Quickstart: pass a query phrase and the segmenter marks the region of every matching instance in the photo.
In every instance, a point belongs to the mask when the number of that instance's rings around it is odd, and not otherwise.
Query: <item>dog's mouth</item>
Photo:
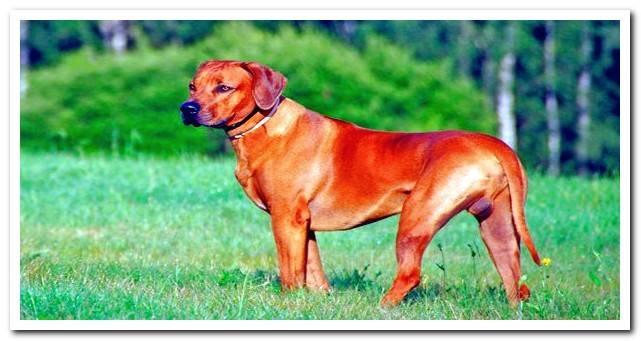
[[[229,118],[225,119],[222,119],[211,122],[211,118],[209,114],[208,117],[196,116],[187,116],[183,115],[182,118],[183,124],[186,126],[200,127],[201,126],[212,128],[224,128]]]
[[[215,128],[223,128],[225,127],[227,122],[228,122],[229,118],[226,119],[218,120],[212,123],[207,125],[208,127]]]

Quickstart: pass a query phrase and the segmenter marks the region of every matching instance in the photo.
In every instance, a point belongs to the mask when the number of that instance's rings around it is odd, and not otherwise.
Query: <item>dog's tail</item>
[[[518,234],[525,244],[529,251],[533,260],[537,265],[541,265],[541,261],[529,231],[525,215],[524,208],[527,191],[527,179],[525,171],[520,161],[516,155],[511,149],[508,148],[499,159],[507,179],[510,194],[512,217]]]

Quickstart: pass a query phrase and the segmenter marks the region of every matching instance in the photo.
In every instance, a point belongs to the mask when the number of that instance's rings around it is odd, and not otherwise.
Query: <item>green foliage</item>
[[[96,49],[100,49],[101,45],[101,38],[99,34],[98,21],[56,20],[36,20],[28,22],[28,33],[24,48],[28,48],[29,62],[30,65],[37,65],[52,64],[60,61],[65,52],[72,51],[84,46],[90,46]]]
[[[215,21],[199,20],[191,20],[187,21],[181,20],[145,20],[139,22],[146,37],[154,47],[158,48],[166,45],[170,43],[177,44],[189,44],[201,39],[210,34],[213,26],[220,22]]]
[[[549,151],[547,147],[547,131],[543,66],[543,53],[544,21],[531,21],[520,23],[516,42],[516,50],[517,60],[515,86],[515,112],[518,120],[519,138],[519,149],[528,152],[522,154],[525,163],[532,168],[544,169]],[[588,163],[591,169],[596,173],[617,172],[619,165],[619,76],[611,77],[606,70],[614,69],[619,73],[618,54],[615,61],[609,54],[619,50],[610,46],[591,56],[589,65],[592,81],[589,98],[590,114],[592,123],[588,145],[589,149]],[[562,133],[561,153],[563,169],[566,173],[572,173],[578,166],[574,157],[577,140],[577,82],[582,65],[580,54],[582,21],[559,21],[554,39],[555,47],[555,63],[556,75],[554,84]],[[591,25],[597,27],[604,25],[603,31],[597,31],[593,39],[605,45],[619,40],[618,26],[608,22],[592,21]]]
[[[312,110],[351,121],[370,128],[417,131],[455,128],[493,133],[496,122],[483,96],[470,81],[452,76],[448,63],[418,61],[408,52],[378,37],[369,37],[363,50],[358,50],[311,28],[298,31],[285,24],[274,32],[263,31],[246,22],[231,22],[218,25],[209,37],[189,47],[170,46],[159,51],[143,47],[122,56],[98,55],[87,49],[66,57],[55,67],[32,71],[29,75],[29,90],[21,102],[21,144],[26,149],[77,149],[83,151],[111,150],[118,153],[140,151],[158,154],[168,154],[185,152],[212,153],[222,150],[222,133],[184,127],[180,121],[177,108],[187,95],[187,84],[198,64],[207,59],[254,60],[268,65],[288,76],[288,85],[285,94]]]
[[[481,240],[476,220],[463,212],[437,234],[424,255],[422,283],[397,309],[379,310],[378,303],[392,282],[396,271],[394,243],[398,219],[393,218],[348,231],[317,233],[323,264],[334,291],[327,296],[301,291],[288,294],[280,293],[275,246],[267,215],[250,203],[233,177],[234,160],[188,156],[176,158],[85,156],[21,153],[20,234],[21,319],[457,319],[517,319],[517,312],[509,307],[499,277]],[[522,319],[620,319],[619,178],[600,178],[589,180],[574,177],[550,178],[534,174],[530,178],[527,212],[531,233],[541,256],[553,259],[550,267],[536,267],[524,248],[521,256],[524,279],[532,291],[532,298],[522,306]],[[447,278],[435,263],[446,266]]]
[[[21,141],[24,148],[53,149],[73,149],[82,151],[101,150],[111,150],[117,153],[132,151],[143,151],[166,153],[194,150],[199,153],[207,148],[205,131],[184,129],[177,113],[177,108],[186,91],[178,84],[188,84],[187,70],[166,61],[171,59],[179,60],[181,56],[179,49],[173,48],[160,55],[143,51],[120,58],[109,56],[92,56],[90,51],[83,51],[68,57],[55,68],[32,72],[29,93],[21,101]]]
[[[37,68],[58,63],[64,54],[84,47],[99,51],[103,51],[103,39],[100,27],[100,21],[92,20],[32,20],[21,24],[28,24],[28,32],[24,46],[29,57],[29,65]],[[138,45],[145,42],[157,48],[170,44],[188,45],[210,34],[212,27],[220,21],[192,20],[143,20],[141,21],[128,21],[127,29],[129,30],[132,45]]]

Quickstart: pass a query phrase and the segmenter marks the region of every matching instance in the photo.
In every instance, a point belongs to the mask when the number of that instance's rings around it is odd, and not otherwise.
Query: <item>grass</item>
[[[174,158],[91,156],[23,152],[21,158],[21,319],[517,319],[519,314],[508,306],[500,280],[481,241],[475,220],[465,213],[452,220],[434,239],[424,256],[422,284],[397,308],[382,311],[377,305],[393,279],[395,268],[394,245],[397,217],[349,231],[317,233],[325,268],[334,290],[330,295],[316,294],[301,290],[285,294],[280,292],[273,239],[267,215],[248,202],[233,175],[235,160],[185,156]],[[619,178],[553,178],[531,175],[527,212],[533,236],[541,255],[552,259],[551,267],[536,267],[523,247],[522,264],[533,297],[521,307],[523,319],[619,319]]]

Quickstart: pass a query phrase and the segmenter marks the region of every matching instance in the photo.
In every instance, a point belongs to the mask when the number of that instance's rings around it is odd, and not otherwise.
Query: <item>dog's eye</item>
[[[216,91],[219,92],[227,92],[233,89],[232,87],[223,84],[216,86]]]
[[[196,89],[194,84],[189,84],[189,90],[191,91],[195,91]]]

